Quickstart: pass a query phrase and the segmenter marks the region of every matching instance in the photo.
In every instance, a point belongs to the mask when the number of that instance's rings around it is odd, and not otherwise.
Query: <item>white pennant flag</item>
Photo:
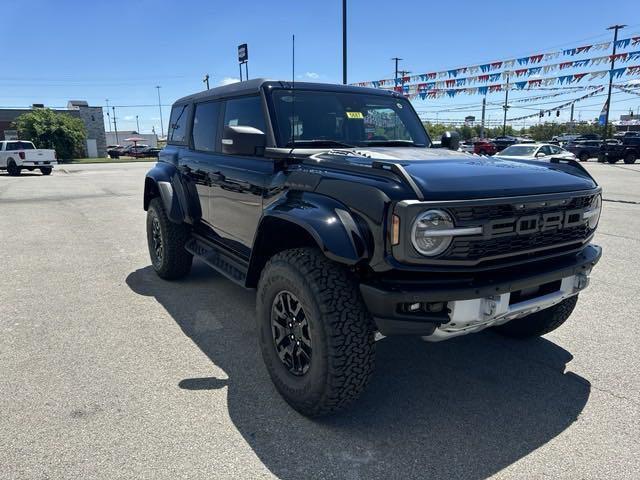
[[[604,42],[606,43],[602,43],[594,45],[593,48],[595,50],[606,50],[610,48],[611,42]]]
[[[601,71],[597,72],[592,72],[589,76],[588,80],[590,81],[595,79],[599,79],[605,77],[607,73],[607,71]]]
[[[542,83],[544,84],[542,85],[549,86],[555,84],[556,80],[555,78],[546,78],[548,79],[543,79]]]
[[[506,68],[510,68],[514,66],[515,65],[515,61],[513,58],[512,60],[508,60],[503,62],[503,66]]]

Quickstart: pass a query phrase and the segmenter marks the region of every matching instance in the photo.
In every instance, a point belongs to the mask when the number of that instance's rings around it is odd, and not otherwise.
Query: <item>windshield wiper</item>
[[[410,140],[404,140],[398,139],[396,140],[371,140],[363,141],[364,145],[379,146],[406,146],[425,147],[425,144],[417,144]]]
[[[325,139],[313,139],[309,140],[299,140],[289,141],[286,145],[286,147],[307,146],[316,147],[320,147],[324,146],[329,147],[338,147],[353,148],[354,146],[349,144],[333,140]]]

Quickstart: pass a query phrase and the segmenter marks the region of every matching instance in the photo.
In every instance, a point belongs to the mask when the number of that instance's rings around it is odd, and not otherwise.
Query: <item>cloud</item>
[[[238,78],[232,77],[224,77],[218,84],[222,86],[227,85],[239,82],[240,81]]]
[[[307,72],[303,75],[307,78],[312,79],[317,79],[321,76],[318,73],[314,72]]]

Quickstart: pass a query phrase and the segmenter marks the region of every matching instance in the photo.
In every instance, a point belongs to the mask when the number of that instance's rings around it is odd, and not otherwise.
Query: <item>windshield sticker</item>
[[[363,112],[345,112],[348,119],[363,119],[364,117],[362,113]]]

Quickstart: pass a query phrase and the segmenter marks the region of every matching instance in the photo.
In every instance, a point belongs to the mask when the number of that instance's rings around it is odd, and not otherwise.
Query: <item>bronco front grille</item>
[[[507,203],[501,204],[456,206],[448,209],[455,218],[457,226],[472,226],[483,225],[485,235],[470,237],[455,237],[450,246],[439,258],[443,260],[460,261],[472,261],[480,263],[485,260],[502,257],[511,257],[529,251],[552,249],[558,254],[572,250],[587,240],[594,232],[585,224],[564,228],[551,228],[527,234],[518,234],[514,232],[490,236],[485,233],[491,231],[491,224],[501,226],[504,219],[504,225],[509,225],[518,217],[541,215],[548,213],[574,211],[585,209],[592,203],[595,195],[583,195],[551,201]]]

